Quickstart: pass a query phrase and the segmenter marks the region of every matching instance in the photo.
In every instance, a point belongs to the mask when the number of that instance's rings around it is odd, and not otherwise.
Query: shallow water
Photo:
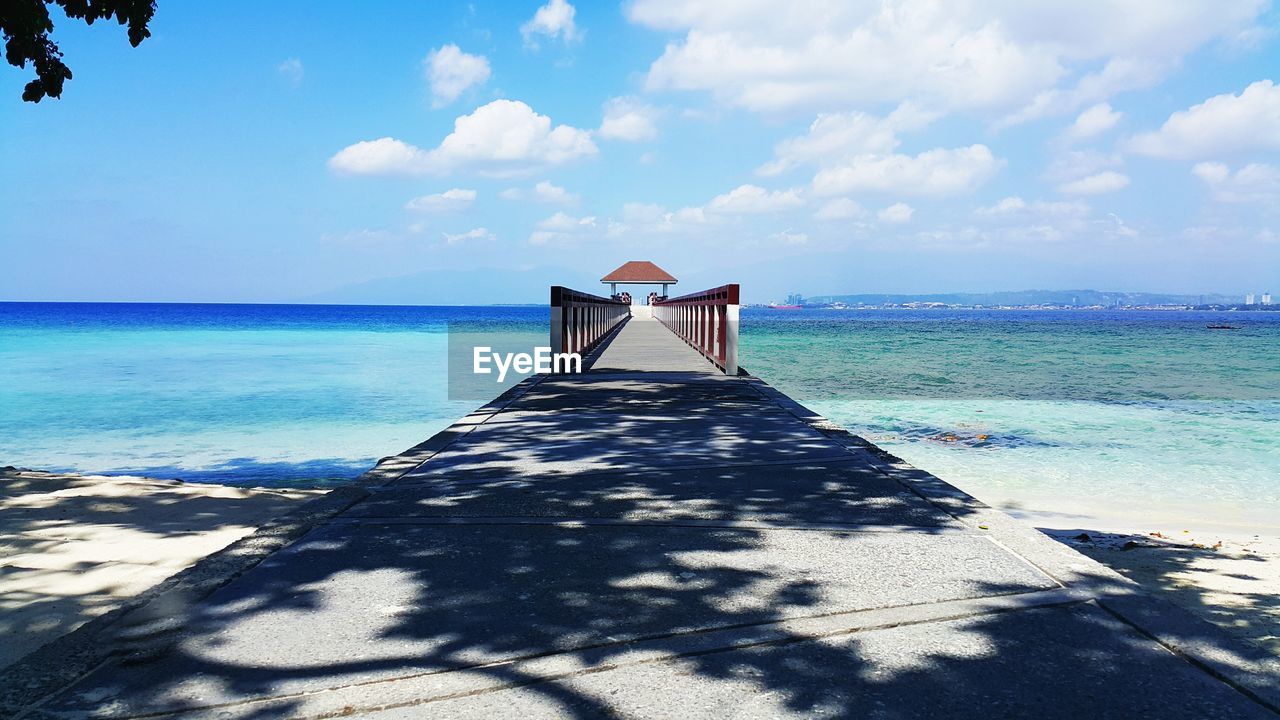
[[[751,370],[842,425],[993,504],[1024,513],[1046,525],[1134,527],[1135,522],[1276,531],[1280,526],[1280,313],[973,311],[759,311],[743,322],[744,363]],[[1205,325],[1225,322],[1242,328],[1232,331],[1208,330]]]
[[[1280,313],[921,311],[781,311],[745,309],[742,318],[742,363],[752,371],[837,422],[992,503],[1035,511],[1061,525],[1105,518],[1266,528],[1280,521]],[[481,308],[0,303],[0,465],[277,485],[338,483],[441,429],[477,405],[447,399],[445,368],[447,323],[465,321],[507,329],[545,331],[545,307]],[[1224,320],[1243,329],[1211,332],[1204,325]]]

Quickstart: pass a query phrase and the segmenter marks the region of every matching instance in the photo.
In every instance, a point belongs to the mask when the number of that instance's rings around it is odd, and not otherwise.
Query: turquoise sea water
[[[750,370],[840,424],[984,500],[1049,526],[1169,529],[1176,526],[1280,532],[1280,313],[1238,313],[1103,311],[920,311],[777,311],[743,322],[744,363]],[[1238,330],[1209,330],[1207,324],[1237,325]]]
[[[1144,522],[1265,529],[1280,527],[1280,313],[921,311],[779,311],[746,309],[742,319],[742,362],[748,369],[839,423],[989,502],[1059,525]],[[507,329],[545,331],[546,308],[480,308],[0,303],[0,465],[175,477],[191,480],[285,485],[338,483],[436,432],[478,404],[448,400],[445,385],[446,330],[449,322],[488,323]],[[1226,321],[1241,330],[1207,331],[1205,325]]]

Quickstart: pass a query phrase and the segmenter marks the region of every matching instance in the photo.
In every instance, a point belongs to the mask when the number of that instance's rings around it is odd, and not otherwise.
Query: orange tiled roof
[[[677,283],[676,278],[649,261],[629,261],[602,278],[602,282],[625,283]]]

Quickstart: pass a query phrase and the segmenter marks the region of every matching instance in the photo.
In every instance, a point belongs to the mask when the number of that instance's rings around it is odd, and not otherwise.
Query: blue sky
[[[583,286],[627,259],[653,259],[689,285],[740,281],[749,300],[772,300],[786,294],[1089,288],[1202,293],[1280,290],[1280,16],[1267,2],[819,2],[633,0],[625,3],[368,3],[184,3],[161,0],[150,38],[134,50],[118,25],[57,22],[54,35],[75,75],[61,98],[34,105],[18,99],[31,70],[0,68],[0,242],[5,278],[0,300],[286,301],[357,298],[370,287],[385,301],[539,301],[532,289],[552,281]],[[492,269],[493,288],[478,288],[480,269]]]

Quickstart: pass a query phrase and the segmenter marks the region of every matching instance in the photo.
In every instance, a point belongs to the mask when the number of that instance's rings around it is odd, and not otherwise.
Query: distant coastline
[[[1013,310],[1072,310],[1217,311],[1267,311],[1280,310],[1280,304],[1272,304],[1270,293],[1230,295],[1216,293],[1187,294],[1081,290],[1032,290],[977,293],[855,294],[804,296],[796,294],[788,296],[787,304],[811,308],[836,309],[938,309]],[[1262,302],[1250,302],[1261,297]]]
[[[919,301],[896,303],[868,304],[864,303],[852,304],[837,301],[823,302],[806,300],[797,306],[783,306],[767,303],[747,304],[743,307],[758,308],[792,309],[869,310],[923,310],[937,309],[941,310],[1032,311],[1150,311],[1262,312],[1280,311],[1280,305],[1247,305],[1243,304],[1227,305],[1214,304],[1196,305],[1169,304],[1105,305],[1079,305],[1037,304],[1015,305],[953,304],[939,302]]]

